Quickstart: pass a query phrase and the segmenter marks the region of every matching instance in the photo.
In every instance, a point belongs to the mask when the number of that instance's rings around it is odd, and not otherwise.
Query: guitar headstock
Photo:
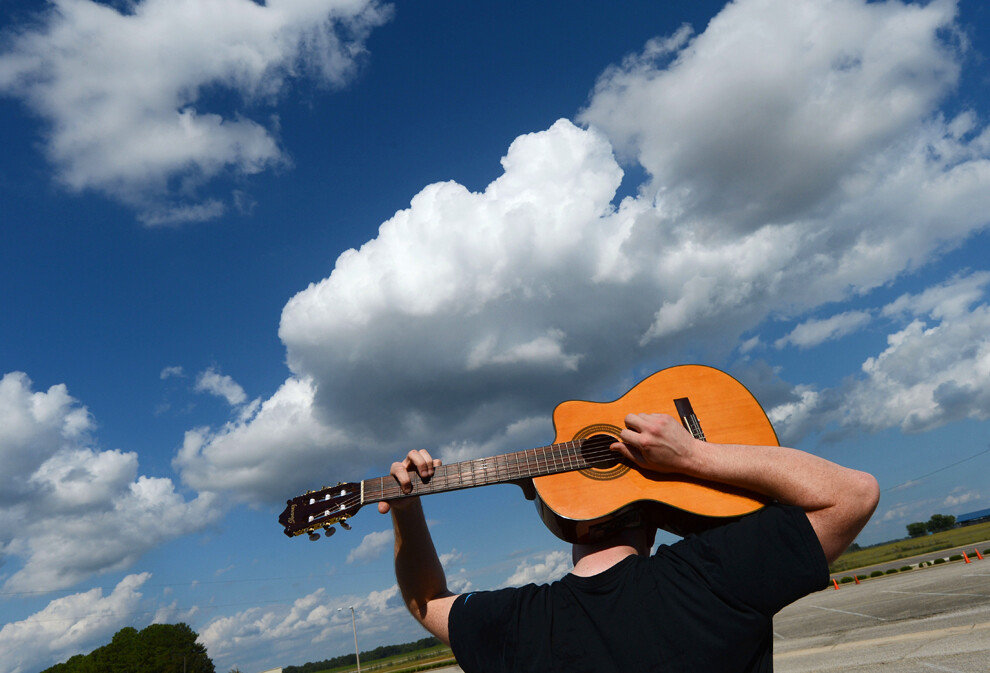
[[[311,540],[318,539],[318,530],[323,529],[326,537],[330,537],[335,531],[332,525],[338,523],[346,529],[350,529],[345,520],[355,514],[361,506],[360,483],[340,483],[332,487],[327,487],[287,500],[287,506],[279,517],[279,523],[283,525],[285,534],[290,537],[308,533]]]

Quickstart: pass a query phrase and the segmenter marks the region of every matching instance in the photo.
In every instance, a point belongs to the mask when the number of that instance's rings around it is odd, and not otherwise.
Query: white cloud
[[[360,544],[349,552],[346,563],[363,562],[367,562],[375,559],[379,557],[388,550],[392,548],[394,538],[391,530],[387,530],[369,533],[365,535]]]
[[[321,421],[313,408],[314,386],[310,381],[289,378],[271,398],[260,405],[249,405],[238,417],[217,430],[198,428],[186,432],[183,443],[173,462],[187,484],[199,491],[234,491],[251,500],[279,501],[324,484],[313,483],[335,467],[343,478],[344,464],[336,464],[330,459],[339,445],[352,449],[357,440],[333,429]]]
[[[880,522],[899,521],[910,519],[913,521],[923,521],[928,519],[933,503],[931,500],[921,500],[916,502],[906,503],[898,503],[886,509],[882,515],[878,518]]]
[[[223,398],[232,406],[238,406],[246,400],[247,396],[242,387],[229,376],[220,374],[213,367],[198,374],[195,386],[195,391],[208,393]]]
[[[87,409],[69,395],[64,385],[54,386],[46,392],[33,392],[30,380],[23,373],[10,373],[0,381],[0,463],[4,485],[0,506],[0,541],[5,553],[20,561],[3,583],[6,591],[45,591],[66,588],[95,574],[128,567],[145,552],[169,539],[199,530],[217,520],[221,512],[212,496],[204,495],[188,501],[176,492],[170,479],[140,476],[135,452],[99,451],[88,446],[88,432],[93,424]]]
[[[942,504],[944,507],[955,507],[970,502],[977,502],[981,500],[981,494],[977,491],[965,491],[961,489],[954,489],[952,493],[946,497]]]
[[[0,659],[3,663],[5,673],[20,673],[39,670],[75,654],[87,651],[109,640],[115,631],[134,623],[142,595],[139,590],[149,577],[149,572],[125,576],[105,598],[100,588],[67,596],[51,601],[45,608],[23,620],[5,624],[0,631]]]
[[[948,282],[929,287],[917,295],[905,294],[883,308],[881,314],[888,317],[897,318],[905,314],[917,316],[930,315],[934,318],[959,317],[965,314],[971,306],[981,299],[990,280],[990,272],[985,271],[958,275]]]
[[[273,100],[294,78],[309,77],[326,86],[341,87],[353,76],[363,56],[367,33],[387,20],[391,10],[371,0],[270,0],[263,4],[245,0],[139,0],[128,3],[125,11],[90,0],[57,0],[37,21],[11,31],[8,50],[0,56],[0,92],[20,98],[48,125],[44,146],[61,182],[71,190],[97,189],[137,208],[141,219],[149,225],[211,219],[225,211],[221,201],[196,197],[198,185],[223,173],[252,174],[289,161],[278,144],[275,121],[265,125],[244,115],[249,105]],[[207,91],[218,86],[236,93],[239,100],[232,112],[220,114],[210,110]]]
[[[772,409],[770,415],[788,437],[831,425],[875,431],[895,427],[905,432],[923,432],[956,420],[967,418],[982,420],[990,419],[990,303],[973,304],[983,297],[973,288],[984,288],[990,281],[990,274],[977,273],[955,278],[914,295],[902,296],[882,310],[882,314],[894,317],[909,316],[912,321],[888,336],[886,349],[862,363],[862,377],[847,382],[842,389],[818,391],[804,389],[801,405]]]
[[[822,319],[810,319],[798,325],[788,334],[776,341],[774,345],[778,348],[784,348],[788,343],[803,349],[816,346],[827,341],[838,339],[857,330],[870,322],[871,314],[867,311],[848,311]]]
[[[328,651],[327,641],[335,641],[343,651],[353,648],[350,606],[354,606],[359,638],[372,637],[376,634],[387,633],[392,640],[416,638],[421,629],[408,613],[395,584],[388,588],[371,592],[366,596],[330,596],[323,587],[297,599],[290,606],[252,607],[234,614],[214,619],[200,630],[200,639],[206,646],[211,657],[217,663],[218,670],[225,669],[237,658],[270,663],[273,667],[290,653],[298,660],[325,658],[317,655]]]
[[[655,43],[602,74],[581,120],[603,129],[619,151],[638,160],[653,178],[644,190],[662,200],[668,208],[690,212],[695,235],[713,237],[808,217],[810,208],[825,202],[878,153],[904,138],[955,83],[960,69],[953,49],[939,39],[937,31],[950,26],[957,8],[950,2],[933,2],[925,6],[840,0],[825,2],[778,0],[750,0],[728,4],[700,34],[685,44],[683,30],[671,49],[657,49]]]
[[[266,404],[281,408],[223,428],[193,433],[177,460],[188,483],[234,489],[243,497],[275,499],[255,471],[293,478],[272,456],[307,457],[318,477],[333,467],[341,480],[387,464],[409,446],[441,447],[444,459],[475,457],[504,438],[534,442],[501,445],[499,452],[546,442],[550,424],[531,421],[560,401],[614,391],[616,370],[635,371],[642,363],[676,359],[688,345],[693,354],[725,354],[769,317],[794,318],[889,283],[986,227],[990,210],[990,145],[972,113],[945,120],[936,107],[957,81],[960,57],[943,36],[953,35],[955,8],[944,1],[923,6],[841,0],[826,5],[788,0],[743,0],[731,4],[693,40],[683,31],[606,72],[581,118],[594,126],[585,130],[563,119],[544,131],[516,137],[502,161],[504,172],[480,193],[451,182],[428,185],[381,226],[375,238],[340,255],[331,274],[288,300],[279,329],[294,376]],[[614,203],[622,175],[609,140],[647,169],[651,177],[639,195]],[[817,325],[808,321],[806,343],[851,329],[850,325]],[[835,401],[810,390],[786,416]],[[283,427],[302,441],[286,441],[272,430]],[[292,416],[297,424],[274,422]]]
[[[547,553],[539,557],[525,560],[519,564],[514,572],[505,582],[502,586],[520,586],[530,583],[547,583],[559,579],[572,570],[571,554],[560,550]]]
[[[22,372],[5,373],[0,382],[0,495],[0,504],[14,498],[22,497],[27,486],[23,480],[62,448],[75,446],[86,441],[87,435],[93,428],[93,421],[88,411],[69,395],[64,384],[54,385],[45,392],[33,392],[31,380]]]
[[[168,366],[163,368],[160,374],[160,378],[163,380],[175,377],[182,378],[186,376],[182,366]]]
[[[455,549],[453,549],[449,552],[438,555],[442,566],[446,569],[451,564],[462,559],[464,554]]]

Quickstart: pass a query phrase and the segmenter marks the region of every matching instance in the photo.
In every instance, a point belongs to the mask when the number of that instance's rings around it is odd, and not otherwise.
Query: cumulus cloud
[[[495,453],[549,441],[550,423],[532,421],[564,399],[622,393],[614,373],[680,360],[684,353],[724,356],[769,317],[791,320],[889,283],[986,227],[990,201],[990,134],[970,112],[947,119],[937,109],[958,78],[962,56],[953,41],[956,7],[947,1],[926,4],[742,0],[729,5],[697,37],[684,30],[656,42],[604,73],[580,118],[588,129],[562,119],[543,131],[516,137],[502,161],[503,173],[478,193],[453,182],[429,184],[381,226],[375,238],[340,255],[331,274],[293,296],[283,309],[279,331],[293,376],[267,403],[281,410],[190,436],[177,461],[190,485],[211,482],[256,499],[265,493],[253,471],[270,467],[283,474],[271,457],[285,451],[322,471],[342,467],[352,478],[414,447],[443,448],[445,459],[477,456],[508,438]],[[793,330],[793,343],[833,338],[866,322],[866,314],[852,314]],[[784,423],[836,403],[834,395],[808,388],[788,396],[791,411],[777,410]],[[623,173],[612,149],[644,166],[649,176],[637,195],[615,202]],[[269,430],[275,418],[297,417],[300,442],[284,442]],[[901,425],[894,414],[880,414],[874,422]],[[239,448],[233,437],[250,440],[248,449]]]
[[[906,316],[910,321],[889,335],[886,349],[862,363],[862,374],[837,389],[819,391],[803,387],[800,403],[774,408],[769,415],[793,436],[796,426],[804,431],[821,430],[831,426],[872,431],[895,427],[907,433],[923,432],[963,418],[982,420],[990,419],[990,305],[985,302],[985,288],[990,282],[990,273],[981,272],[957,277],[919,293],[904,295],[882,309],[880,313],[894,318]]]
[[[163,380],[175,377],[184,378],[185,374],[184,370],[182,366],[168,366],[163,368],[160,374],[160,378]]]
[[[420,626],[409,617],[396,584],[386,589],[373,591],[366,596],[332,596],[322,587],[296,600],[289,606],[254,607],[226,616],[215,618],[200,630],[200,640],[205,644],[212,659],[218,663],[218,669],[233,665],[234,657],[275,664],[289,653],[298,660],[308,656],[313,660],[323,659],[328,648],[339,647],[342,651],[352,647],[350,606],[354,607],[358,633],[362,638],[388,632],[395,640],[400,635],[411,640],[421,631]]]
[[[581,120],[604,129],[619,151],[634,158],[652,175],[643,192],[660,197],[669,208],[691,211],[695,232],[718,236],[808,217],[810,210],[844,189],[842,184],[887,147],[903,139],[955,83],[959,70],[953,47],[939,38],[938,31],[950,27],[957,8],[951,2],[933,2],[925,6],[840,0],[834,2],[751,0],[728,4],[699,35],[686,42],[683,29],[673,43],[658,46],[656,41],[601,76]]]
[[[798,325],[788,334],[776,341],[774,345],[779,349],[789,344],[796,346],[803,349],[813,347],[830,340],[834,340],[853,332],[870,322],[871,314],[867,311],[848,311],[823,319],[810,319]]]
[[[559,579],[572,570],[571,554],[560,550],[547,553],[539,557],[525,560],[519,564],[514,572],[505,582],[502,586],[519,586],[531,583],[547,583]]]
[[[943,506],[950,507],[956,507],[971,502],[978,502],[982,499],[979,491],[967,491],[958,487],[952,491],[945,499],[942,503]]]
[[[7,673],[21,673],[38,670],[77,653],[87,651],[107,641],[120,628],[133,624],[139,608],[142,595],[139,590],[149,577],[149,572],[125,576],[107,597],[99,588],[53,600],[45,608],[23,620],[5,624],[0,631],[0,658]]]
[[[50,591],[67,587],[98,573],[126,568],[147,551],[166,540],[198,530],[215,521],[219,515],[215,500],[207,494],[188,501],[176,492],[171,479],[139,476],[137,454],[118,450],[100,451],[90,446],[88,434],[94,424],[86,408],[69,395],[64,385],[57,385],[44,392],[35,392],[25,373],[7,373],[0,382],[0,463],[4,482],[0,502],[0,540],[4,553],[19,561],[3,585],[6,591]]]
[[[311,381],[289,378],[272,397],[260,405],[250,404],[234,419],[217,429],[202,427],[186,431],[182,445],[173,461],[186,483],[200,492],[233,491],[250,500],[276,502],[298,494],[297,490],[307,490],[324,484],[314,484],[313,480],[325,476],[327,458],[339,444],[352,448],[356,440],[322,422],[313,407],[314,387]]]
[[[93,429],[93,421],[88,411],[70,396],[64,384],[54,385],[44,392],[34,392],[29,377],[23,372],[11,372],[4,375],[0,382],[0,495],[0,503],[25,496],[24,477],[31,474],[61,449],[74,446],[86,441],[88,433]]]
[[[197,377],[194,389],[198,392],[208,393],[224,399],[232,406],[237,406],[243,403],[248,397],[242,387],[229,376],[220,374],[213,367],[200,373]]]
[[[393,534],[391,530],[373,532],[368,534],[364,537],[359,545],[350,551],[346,559],[347,563],[361,562],[365,562],[373,560],[379,557],[393,546]]]
[[[276,121],[249,119],[248,107],[274,99],[295,78],[308,77],[328,87],[341,87],[353,76],[365,52],[363,43],[371,30],[388,19],[389,9],[371,0],[271,0],[262,4],[246,0],[137,0],[121,9],[91,0],[57,0],[34,22],[8,30],[8,48],[0,57],[0,92],[19,98],[47,124],[44,147],[61,183],[72,190],[96,189],[138,209],[140,218],[149,225],[207,220],[219,216],[226,208],[220,200],[198,197],[198,186],[223,173],[250,175],[289,162],[278,142]],[[218,88],[232,91],[240,101],[228,113],[211,110],[209,92]]]

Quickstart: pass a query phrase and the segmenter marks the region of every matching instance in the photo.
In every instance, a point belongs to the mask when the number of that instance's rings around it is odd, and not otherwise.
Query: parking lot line
[[[885,618],[869,615],[864,614],[856,612],[847,611],[839,609],[817,606],[813,605],[809,605],[808,607],[835,612],[852,615],[865,617],[882,621],[887,621]]]
[[[907,591],[887,590],[882,590],[881,593],[903,594],[910,595],[925,595],[948,596],[962,596],[985,597],[990,596],[990,594],[960,593],[932,592]]]
[[[919,662],[921,665],[935,670],[944,671],[948,673],[964,673],[958,670],[942,666],[928,662]]]

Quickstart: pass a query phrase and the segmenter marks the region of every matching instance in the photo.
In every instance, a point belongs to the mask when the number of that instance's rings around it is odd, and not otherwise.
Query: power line
[[[968,461],[976,458],[985,454],[990,453],[990,447],[978,453],[932,471],[925,474],[905,481],[897,485],[882,490],[881,494],[901,487],[912,482],[927,478],[928,477],[939,472],[946,470]]]

